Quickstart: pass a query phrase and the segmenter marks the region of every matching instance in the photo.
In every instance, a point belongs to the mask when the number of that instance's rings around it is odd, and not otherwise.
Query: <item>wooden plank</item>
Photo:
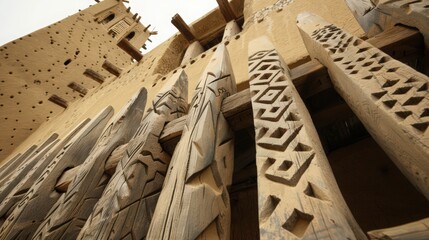
[[[112,63],[107,60],[105,60],[102,65],[103,68],[109,72],[117,77],[119,77],[122,71],[122,69],[116,66]]]
[[[172,18],[171,22],[179,31],[189,42],[193,42],[196,38],[193,32],[190,28],[182,18],[179,14],[175,14]]]
[[[0,228],[0,239],[25,239],[33,235],[37,228],[42,222],[44,218],[61,195],[55,189],[55,185],[58,179],[65,170],[79,165],[85,160],[111,116],[114,109],[110,106],[105,109],[81,131],[72,139],[70,144],[64,147],[50,163],[39,177],[27,192],[24,198],[20,201]]]
[[[185,114],[187,109],[187,78],[184,71],[179,71],[171,77],[154,99],[149,110],[142,121],[133,138],[128,144],[125,155],[119,162],[115,172],[88,220],[82,230],[78,239],[123,239],[130,235],[134,239],[150,239],[146,235],[164,179],[171,157],[163,151],[158,141],[159,136],[166,122],[181,116]]]
[[[308,111],[289,77],[288,69],[267,37],[262,37],[250,42],[249,47],[249,73],[256,142],[256,160],[258,180],[259,219],[260,235],[261,239],[357,239],[364,239],[364,234],[355,221],[346,204],[338,188]]]
[[[429,107],[429,77],[418,72],[406,65],[393,59],[372,45],[355,37],[321,18],[308,12],[298,16],[298,25],[305,44],[311,56],[320,59],[324,65],[328,68],[333,84],[339,93],[358,117],[372,136],[409,180],[429,199],[429,183],[426,179],[429,174],[429,162],[421,160],[429,158]]]
[[[429,217],[424,219],[402,225],[384,229],[374,230],[368,232],[370,239],[377,240],[424,240],[429,239]]]
[[[88,77],[96,81],[101,84],[104,82],[105,79],[106,78],[94,70],[90,69],[85,69],[84,73],[83,74]]]
[[[236,86],[228,53],[224,45],[219,45],[205,69],[196,88],[189,112],[187,121],[180,142],[173,155],[168,173],[154,213],[147,237],[147,239],[224,239],[230,237],[230,207],[227,186],[231,184],[232,179],[234,151],[234,135],[221,111],[222,102],[226,97],[235,93]],[[210,209],[210,211],[194,211],[197,209]]]
[[[234,11],[229,3],[229,1],[227,0],[216,0],[218,4],[220,11],[222,14],[226,22],[229,22],[237,18],[235,13],[234,12]]]
[[[138,62],[140,62],[143,58],[143,56],[139,50],[140,49],[135,48],[128,40],[124,38],[120,42],[119,41],[117,45],[134,59]]]
[[[68,106],[68,102],[64,99],[54,94],[48,99],[48,100],[54,103],[55,104],[59,105],[60,107],[67,108]]]
[[[51,148],[45,153],[41,153],[41,157],[31,169],[24,176],[8,193],[7,197],[0,201],[0,224],[1,226],[8,217],[18,203],[24,197],[28,191],[45,169],[51,162],[54,158],[63,148],[65,146],[70,143],[70,140],[90,121],[87,119],[82,122],[67,135],[64,140],[60,142]],[[35,158],[39,158],[36,155]]]
[[[195,41],[189,45],[185,52],[184,56],[180,65],[182,66],[185,65],[193,59],[199,55],[204,52],[204,48],[202,46],[199,41]]]
[[[39,239],[76,239],[84,223],[91,213],[95,205],[102,194],[110,178],[110,175],[105,174],[104,167],[106,161],[113,150],[129,141],[138,129],[144,110],[146,104],[147,92],[145,88],[141,88],[134,97],[132,97],[107,127],[101,135],[95,146],[87,156],[82,156],[85,161],[80,165],[76,174],[68,187],[62,186],[62,190],[67,190],[64,194],[60,196],[43,220],[33,237]],[[62,183],[57,182],[55,187]],[[65,172],[62,176],[69,174]],[[58,178],[61,182],[61,177]]]

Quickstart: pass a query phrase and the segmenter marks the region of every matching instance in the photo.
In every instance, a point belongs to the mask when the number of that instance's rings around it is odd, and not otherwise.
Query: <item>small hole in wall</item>
[[[240,35],[238,33],[235,37],[235,41],[236,40],[240,39]]]
[[[66,66],[71,63],[71,59],[67,59],[64,63],[65,66],[66,64]]]
[[[203,54],[202,53],[201,58],[203,58],[207,55],[205,54]]]

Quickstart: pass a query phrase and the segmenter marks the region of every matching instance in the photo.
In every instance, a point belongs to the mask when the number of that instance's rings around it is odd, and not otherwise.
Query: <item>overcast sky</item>
[[[84,9],[90,5],[96,4],[95,0],[0,0],[0,45],[1,45],[27,34],[51,24],[77,12],[80,9]],[[146,26],[151,23],[151,30],[155,29],[159,34],[151,37],[152,43],[148,42],[147,47],[151,49],[174,34],[177,30],[171,23],[171,18],[175,13],[179,13],[186,22],[190,23],[217,6],[216,0],[128,0],[131,2],[124,5],[131,6],[131,12],[137,13],[142,17],[140,21]]]

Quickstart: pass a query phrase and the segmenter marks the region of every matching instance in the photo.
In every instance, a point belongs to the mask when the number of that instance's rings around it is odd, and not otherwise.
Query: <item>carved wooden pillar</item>
[[[17,205],[3,224],[0,229],[0,239],[26,239],[30,238],[49,211],[54,203],[59,199],[60,193],[56,192],[55,187],[57,181],[65,169],[74,167],[81,164],[85,159],[96,142],[102,131],[113,113],[113,108],[110,106],[104,110],[76,136],[62,150],[49,164],[39,178],[34,183],[23,198]]]
[[[159,198],[148,234],[146,239],[193,239],[197,238],[216,239],[229,239],[230,209],[228,192],[226,187],[231,183],[233,168],[233,133],[221,111],[222,102],[228,96],[236,92],[236,87],[227,51],[223,45],[219,45],[203,74],[196,88],[181,139],[173,155],[164,186]]]
[[[336,184],[334,177],[322,148],[316,131],[306,108],[292,82],[287,67],[266,36],[252,41],[249,45],[249,67],[250,87],[255,129],[256,147],[256,160],[258,175],[258,194],[260,237],[263,239],[365,239],[364,233],[360,230],[346,205]]]
[[[398,24],[402,24],[406,26],[411,26],[417,28],[424,35],[427,49],[429,50],[429,0],[380,0],[376,1],[366,0],[345,0],[348,6],[351,10],[358,21],[369,37],[371,37],[381,32],[393,27]]]
[[[91,213],[96,203],[101,196],[110,178],[104,171],[104,165],[111,152],[119,146],[128,142],[136,131],[142,118],[146,103],[147,91],[143,87],[136,96],[132,98],[115,119],[105,130],[87,158],[84,163],[81,164],[77,173],[70,184],[67,191],[58,200],[40,225],[32,239],[75,239],[78,235],[84,223]]]
[[[395,60],[370,44],[357,38],[319,17],[308,13],[304,13],[298,16],[298,26],[307,48],[311,56],[318,59],[328,68],[333,84],[339,93],[362,122],[373,137],[410,181],[429,199],[429,110],[428,77]]]
[[[62,141],[57,144],[48,146],[50,148],[47,152],[43,152],[39,155],[35,156],[35,165],[29,170],[16,182],[10,183],[13,187],[11,190],[8,185],[4,185],[7,190],[7,197],[0,199],[0,225],[2,225],[17,204],[26,194],[31,187],[58,153],[63,149],[63,147],[70,144],[70,142],[74,137],[89,121],[89,119],[87,119],[81,123],[66,136]],[[28,164],[32,164],[33,160],[29,158]]]
[[[137,239],[145,239],[149,226],[164,180],[168,165],[170,161],[170,157],[161,147],[158,139],[166,123],[185,114],[187,110],[187,79],[186,74],[182,71],[173,75],[153,101],[151,107],[141,122],[136,133],[127,146],[126,153],[118,163],[116,171],[81,232],[78,239],[121,239],[130,235]]]

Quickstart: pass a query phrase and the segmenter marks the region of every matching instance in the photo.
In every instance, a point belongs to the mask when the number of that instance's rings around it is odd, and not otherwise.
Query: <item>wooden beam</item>
[[[421,159],[429,159],[429,117],[428,113],[429,99],[429,77],[418,72],[406,65],[393,59],[372,45],[346,32],[318,16],[308,13],[298,15],[298,26],[305,44],[310,54],[314,58],[320,59],[321,63],[327,67],[334,87],[350,107],[376,141],[402,172],[427,199],[429,199],[429,182],[425,180],[429,173],[429,162]]]
[[[68,106],[68,104],[66,100],[54,94],[48,99],[48,100],[64,108],[67,108]]]
[[[190,28],[186,23],[181,17],[179,14],[175,14],[172,18],[171,22],[181,33],[189,42],[193,42],[196,38],[194,34]]]
[[[368,232],[370,239],[375,240],[400,240],[398,239],[407,240],[420,240],[429,239],[429,218],[424,219],[402,225],[384,229],[374,230]]]
[[[140,51],[133,46],[127,39],[123,38],[117,45],[123,50],[127,53],[134,59],[138,62],[143,58],[143,56]]]
[[[126,151],[128,144],[128,143],[121,145],[114,150],[108,158],[104,167],[104,171],[111,176],[114,175],[118,162],[120,161],[126,152]]]
[[[84,73],[83,74],[88,77],[96,81],[101,84],[104,82],[105,79],[106,78],[94,70],[90,69],[85,69]]]
[[[122,69],[116,66],[112,63],[107,60],[105,60],[102,65],[102,69],[103,68],[109,72],[117,77],[119,77],[122,71]]]
[[[67,191],[68,187],[73,179],[77,174],[79,172],[80,166],[80,165],[73,168],[65,170],[58,180],[55,186],[56,191],[63,193]]]
[[[85,87],[80,84],[79,84],[75,82],[70,82],[72,83],[68,84],[68,87],[81,94],[82,97],[86,95],[88,91]]]
[[[222,14],[226,22],[229,22],[235,19],[236,19],[236,15],[234,12],[234,11],[229,3],[229,1],[227,0],[216,0],[219,6],[220,11]]]

